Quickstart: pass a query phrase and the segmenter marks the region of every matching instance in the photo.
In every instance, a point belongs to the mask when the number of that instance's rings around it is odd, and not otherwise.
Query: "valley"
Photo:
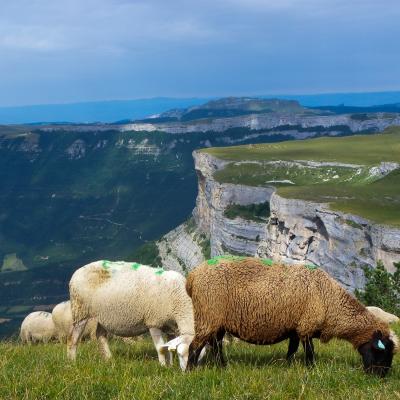
[[[381,160],[391,165],[399,161],[389,154],[399,154],[390,134],[378,135],[383,138],[381,151],[378,141],[370,144],[371,151],[358,145],[335,147],[335,139],[325,138],[296,142],[288,140],[327,136],[347,136],[360,129],[367,133],[381,130],[397,121],[399,114],[372,113],[370,118],[360,118],[329,112],[306,109],[294,101],[253,100],[246,98],[228,98],[183,110],[173,110],[143,121],[113,124],[47,124],[0,126],[0,335],[7,335],[15,330],[21,318],[31,310],[48,308],[66,298],[68,279],[76,268],[96,259],[130,259],[187,272],[204,258],[228,252],[253,255],[257,252],[271,253],[260,249],[267,238],[266,226],[273,211],[271,197],[279,195],[326,202],[324,187],[332,186],[337,200],[329,202],[333,208],[351,211],[370,190],[386,194],[379,199],[385,207],[376,207],[373,201],[364,205],[365,217],[374,220],[373,213],[379,212],[380,222],[397,225],[396,168],[383,179],[372,179],[369,186],[360,184],[371,177],[370,171]],[[225,195],[216,213],[203,213],[209,182]],[[201,154],[210,154],[210,166],[199,159]],[[248,124],[254,118],[269,122],[263,125]],[[341,159],[329,156],[348,148]],[[338,118],[343,118],[357,125],[343,125]],[[134,129],[137,123],[149,130]],[[331,122],[321,124],[321,118],[329,118]],[[362,278],[357,278],[355,286],[362,284]],[[346,140],[357,141],[356,136],[350,136]],[[194,169],[192,151],[196,151]],[[165,122],[166,118],[178,120]]]

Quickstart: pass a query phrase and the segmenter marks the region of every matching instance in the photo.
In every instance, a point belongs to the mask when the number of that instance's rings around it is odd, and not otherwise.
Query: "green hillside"
[[[137,249],[144,244],[157,239],[186,220],[194,207],[197,193],[197,180],[193,165],[192,151],[209,145],[216,146],[226,144],[230,139],[242,143],[282,140],[286,137],[270,131],[256,138],[248,138],[249,129],[236,129],[217,136],[214,132],[171,135],[159,132],[71,131],[42,132],[33,127],[14,127],[0,126],[0,336],[7,336],[16,330],[22,318],[31,310],[48,308],[67,297],[68,282],[73,271],[88,262],[98,259],[136,259],[143,256],[143,263],[150,257],[156,260],[158,255],[151,246],[138,253]]]
[[[356,214],[376,222],[400,227],[400,170],[397,169],[382,177],[371,172],[371,168],[377,166],[382,162],[400,163],[400,128],[392,128],[381,134],[332,138],[328,137],[299,141],[208,149],[203,150],[218,158],[233,161],[214,175],[219,182],[236,183],[257,186],[276,186],[279,194],[284,197],[329,203],[332,209]],[[312,161],[330,163],[340,163],[343,165],[330,165],[314,166],[304,161]]]

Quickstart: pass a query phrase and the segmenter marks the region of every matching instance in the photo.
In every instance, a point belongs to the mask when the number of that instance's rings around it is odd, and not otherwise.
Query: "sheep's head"
[[[189,347],[192,340],[194,336],[188,335],[182,335],[164,344],[163,347],[167,348],[171,352],[175,351],[178,355],[180,367],[184,372],[186,369],[189,352]]]
[[[381,331],[377,331],[373,333],[371,340],[365,343],[358,348],[363,360],[364,369],[367,373],[371,373],[383,377],[385,376],[391,367],[393,356],[397,349],[398,345],[396,336],[392,331],[390,335],[383,335]]]

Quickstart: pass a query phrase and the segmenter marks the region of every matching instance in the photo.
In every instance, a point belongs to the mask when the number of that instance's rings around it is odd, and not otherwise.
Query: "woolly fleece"
[[[192,343],[195,347],[208,340],[218,332],[226,331],[248,342],[258,344],[272,344],[288,338],[290,332],[296,332],[302,341],[310,337],[319,337],[323,343],[335,337],[347,340],[356,348],[370,340],[374,332],[380,330],[385,337],[393,336],[387,323],[381,321],[372,314],[357,300],[321,269],[275,264],[270,266],[261,259],[251,258],[232,260],[220,258],[216,264],[211,265],[206,261],[194,269],[188,276],[186,288],[193,301],[196,335]]]
[[[389,313],[378,307],[372,306],[367,306],[366,308],[379,319],[389,324],[399,322],[399,317],[393,314]]]
[[[41,311],[37,311],[29,314],[23,321],[21,325],[20,333],[20,337],[23,342],[29,343],[33,343],[42,342],[46,343],[53,339],[57,337],[56,329],[53,322],[51,314],[47,312]]]
[[[52,312],[52,317],[56,330],[59,340],[64,343],[66,342],[68,336],[71,332],[73,323],[72,318],[71,304],[70,301],[64,301],[64,302],[57,304],[54,308]],[[97,320],[92,319],[88,321],[83,334],[82,339],[91,338],[93,341],[96,337]]]
[[[194,335],[194,328],[192,303],[185,290],[186,279],[179,273],[172,271],[166,271],[135,263],[121,262],[110,262],[96,261],[78,269],[73,275],[70,282],[70,297],[74,324],[87,318],[95,318],[108,332],[121,336],[130,337],[139,335],[146,332],[151,328],[165,329],[163,328],[177,329],[180,335]]]

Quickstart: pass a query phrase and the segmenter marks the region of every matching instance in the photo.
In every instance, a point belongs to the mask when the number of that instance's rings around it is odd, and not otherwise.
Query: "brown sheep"
[[[310,266],[294,266],[273,264],[271,260],[252,258],[220,256],[205,262],[194,269],[187,278],[186,289],[193,302],[195,322],[195,336],[190,346],[189,354],[188,369],[193,368],[204,345],[209,344],[219,364],[224,365],[222,350],[222,340],[225,333],[229,333],[247,342],[255,344],[273,344],[286,339],[290,339],[287,357],[291,358],[297,350],[300,339],[303,344],[308,365],[314,362],[313,338],[319,338],[324,343],[335,337],[349,341],[361,354],[365,370],[383,377],[391,367],[393,355],[397,348],[397,338],[385,322],[379,320],[323,270]]]

